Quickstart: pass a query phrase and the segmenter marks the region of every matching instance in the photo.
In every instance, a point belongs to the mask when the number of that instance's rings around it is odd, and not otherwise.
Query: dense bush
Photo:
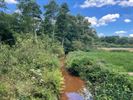
[[[83,52],[79,51],[77,52],[71,52],[67,57],[67,67],[70,72],[75,75],[78,75],[83,79],[87,81],[87,85],[90,89],[95,99],[96,100],[132,100],[133,96],[132,98],[133,85],[130,79],[126,75],[118,73],[118,72],[111,70],[109,69],[111,68],[106,67],[103,62],[96,62],[89,57],[88,53]],[[107,66],[111,66],[111,63],[110,65]]]
[[[69,53],[69,55],[67,57],[67,67],[69,71],[73,74],[77,76],[82,76],[79,74],[83,73],[81,72],[87,68],[85,67],[91,66],[93,63],[92,59],[91,61],[87,56],[84,56],[85,53],[81,51],[77,52],[72,53],[74,52]]]
[[[27,35],[25,36],[17,36],[17,40],[16,44],[12,47],[5,45],[4,44],[0,45],[0,91],[0,100],[57,100],[60,92],[61,86],[63,79],[60,71],[58,55],[62,55],[63,51],[61,47],[60,47],[58,43],[51,44],[49,38],[45,36],[45,40],[41,40],[40,36],[35,43],[34,38],[32,35]],[[55,52],[55,49],[52,49],[56,46],[58,52]]]
[[[11,29],[10,30],[12,23],[11,24],[12,20],[12,16],[9,14],[5,14],[5,13],[0,11],[0,42],[3,42],[10,45],[10,46],[14,44],[15,44],[15,38],[13,37],[13,33]]]

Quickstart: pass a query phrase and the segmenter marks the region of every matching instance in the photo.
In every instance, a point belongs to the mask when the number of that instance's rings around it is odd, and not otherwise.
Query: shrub
[[[50,41],[48,37],[46,40],[42,40],[39,36],[37,42],[34,41],[34,37],[31,35],[27,35],[25,36],[19,36],[18,35],[16,44],[12,47],[7,46],[3,44],[1,46],[0,51],[0,79],[1,79],[0,85],[0,93],[2,98],[6,98],[7,99],[2,99],[0,98],[2,100],[48,100],[57,100],[60,92],[61,86],[62,81],[63,81],[59,66],[58,52],[54,52],[53,48],[55,44],[58,48],[61,48],[57,42],[57,45],[55,41],[55,43],[51,45],[50,42],[44,42],[46,41]],[[3,85],[1,85],[1,84],[5,84]],[[47,47],[45,46],[48,45]]]
[[[7,91],[5,86],[0,82],[0,99],[2,100],[6,97]]]

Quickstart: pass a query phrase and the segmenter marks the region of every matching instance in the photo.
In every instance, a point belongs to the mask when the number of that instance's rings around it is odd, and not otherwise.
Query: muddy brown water
[[[83,99],[79,99],[80,97],[80,95],[78,95],[79,91],[84,87],[85,87],[85,82],[78,77],[76,77],[70,74],[65,68],[65,58],[62,58],[61,61],[61,68],[62,74],[64,78],[64,84],[62,92],[60,98],[60,100],[72,100],[72,99],[69,98],[73,98],[73,100],[82,100]]]

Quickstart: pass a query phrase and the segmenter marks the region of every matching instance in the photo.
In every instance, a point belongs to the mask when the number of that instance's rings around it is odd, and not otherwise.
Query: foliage
[[[18,9],[20,13],[19,14],[19,18],[20,26],[19,26],[21,30],[21,32],[25,33],[29,33],[32,32],[32,34],[36,34],[35,33],[38,29],[39,23],[40,25],[41,15],[40,17],[41,13],[40,6],[37,4],[35,0],[19,0],[19,3],[17,5],[17,9]]]
[[[44,34],[48,34],[53,40],[57,40],[61,42],[62,46],[63,47],[64,47],[65,52],[68,53],[69,51],[73,51],[78,49],[83,50],[88,50],[91,46],[92,48],[93,43],[97,38],[97,37],[96,33],[94,29],[90,27],[90,23],[87,20],[86,21],[84,17],[80,15],[74,16],[69,13],[70,10],[69,9],[68,5],[65,3],[59,5],[53,0],[51,0],[48,4],[44,6],[44,10],[45,10],[44,14],[44,18],[42,23],[40,31],[41,30],[43,30]],[[80,46],[77,45],[80,44]]]
[[[66,53],[70,52],[68,51],[80,50],[84,50],[84,51],[88,50],[88,49],[93,47],[93,42],[97,40],[97,36],[95,31],[94,29],[90,27],[90,23],[83,17],[81,15],[73,16],[69,14],[69,10],[66,4],[64,4],[60,10],[59,15],[57,18],[57,22],[56,24],[57,28],[56,37],[58,37],[58,40],[61,41],[62,45],[63,46]],[[66,9],[64,10],[61,9]],[[64,11],[66,12],[63,12]],[[77,45],[78,44],[80,45]]]
[[[107,66],[102,62],[97,61],[97,62],[92,59],[91,58],[89,54],[90,53],[79,51],[77,52],[71,52],[67,57],[67,67],[70,72],[75,75],[78,75],[83,79],[87,81],[87,85],[90,89],[93,94],[93,95],[96,100],[132,100],[132,97],[133,85],[130,79],[125,75],[109,69],[108,66],[111,68],[111,65],[109,65]]]
[[[128,79],[128,76],[123,75],[116,73],[114,73],[108,70],[103,67],[103,68],[100,66],[96,65],[91,67],[87,70],[88,75],[87,73],[85,76],[86,76],[86,80],[90,80],[88,81],[92,83],[87,86],[94,88],[92,90],[96,99],[97,100],[108,100],[106,99],[113,100],[132,100],[132,96],[133,86],[132,82]]]
[[[94,28],[92,28],[90,23],[84,17],[79,14],[75,16],[71,14],[67,3],[65,3],[58,5],[55,0],[50,0],[48,4],[44,6],[44,10],[43,14],[40,7],[35,0],[17,0],[16,8],[16,12],[12,13],[6,13],[3,9],[7,7],[4,1],[5,0],[1,0],[0,3],[0,81],[0,100],[56,100],[59,98],[59,94],[62,82],[63,81],[59,66],[59,61],[58,57],[60,57],[66,53],[76,50],[90,51],[90,49],[94,48],[95,44],[103,46],[129,46],[133,45],[133,38],[103,37],[99,39]],[[127,79],[125,75],[118,74],[119,71],[132,71],[132,67],[133,63],[131,62],[132,58],[132,54],[127,52],[123,53],[114,52],[110,53],[104,52],[87,53],[80,51],[70,53],[67,57],[67,64],[68,68],[71,73],[81,77],[88,82],[88,86],[92,87],[93,93],[98,100],[116,100],[130,100],[131,96],[132,88],[130,80],[131,78]],[[117,68],[118,72],[114,72]]]
[[[45,17],[43,22],[42,23],[42,30],[44,30],[44,33],[47,34],[54,39],[55,37],[55,23],[57,19],[58,7],[57,3],[53,0],[51,0],[48,5],[45,5],[44,8],[45,12],[44,15]]]
[[[126,37],[112,36],[104,36],[106,37],[101,37],[100,40],[101,43],[99,43],[103,46],[108,47],[133,47],[133,38],[131,37]]]
[[[46,45],[50,45],[50,41],[48,37],[44,39],[48,39],[46,40],[42,40],[38,36],[38,41],[36,42],[35,43],[33,35],[28,34],[30,35],[22,36],[17,36],[17,40],[16,45],[12,46],[14,47],[10,47],[7,45],[3,45],[5,44],[0,45],[0,80],[1,78],[0,85],[0,95],[1,93],[0,99],[3,100],[10,100],[8,99],[15,100],[32,100],[30,99],[37,100],[43,100],[41,99],[50,100],[54,100],[58,99],[61,87],[61,84],[63,80],[60,70],[59,60],[57,56],[57,51],[56,53],[52,50],[55,46],[54,47],[55,43],[59,49],[58,43],[55,42],[52,46],[46,47]]]
[[[0,42],[3,41],[3,42],[8,44],[11,45],[15,44],[15,38],[14,40],[12,29],[11,31],[12,25],[11,26],[12,22],[12,18],[13,19],[11,15],[5,14],[4,12],[0,12]]]
[[[0,3],[0,8],[6,8],[6,5],[4,0],[1,0]]]
[[[16,12],[15,12],[12,14],[8,14],[4,12],[0,13],[0,27],[2,27],[0,31],[0,36],[2,37],[2,41],[6,41],[10,39],[13,39],[14,41],[14,34],[18,33],[21,34],[25,35],[26,33],[30,33],[34,34],[35,38],[37,38],[37,35],[47,34],[51,39],[52,37],[53,42],[56,40],[60,42],[64,48],[65,52],[68,53],[69,51],[80,50],[84,50],[84,51],[88,50],[93,47],[94,42],[98,39],[95,29],[92,28],[91,25],[83,16],[79,15],[72,15],[69,13],[70,11],[68,6],[67,3],[64,3],[60,5],[57,4],[55,0],[50,0],[48,4],[46,5],[44,5],[44,12],[41,11],[40,7],[35,0],[18,0],[18,2],[16,6]],[[9,43],[11,42],[10,40]],[[4,36],[4,40],[3,38]]]

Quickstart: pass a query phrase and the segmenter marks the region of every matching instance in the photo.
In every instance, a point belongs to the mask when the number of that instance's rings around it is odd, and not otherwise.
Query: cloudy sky
[[[72,14],[74,15],[78,14],[78,13],[82,15],[90,22],[91,22],[93,27],[95,27],[99,35],[99,36],[110,35],[128,36],[133,37],[133,0],[58,0],[56,1],[60,4],[63,2],[67,2],[70,8]],[[8,5],[8,7],[11,9],[7,11],[9,12],[13,12],[17,9],[15,9],[15,4],[18,2],[15,0],[5,0]],[[48,3],[49,0],[36,0],[41,7],[43,8],[43,5]]]

